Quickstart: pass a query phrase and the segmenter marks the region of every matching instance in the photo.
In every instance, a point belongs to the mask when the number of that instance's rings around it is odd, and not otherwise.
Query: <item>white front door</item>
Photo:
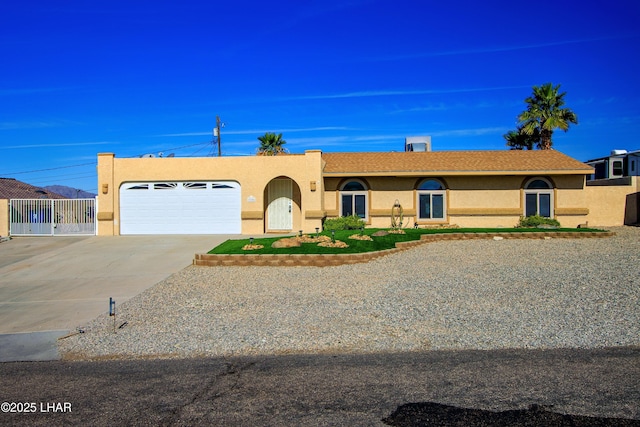
[[[292,211],[293,207],[292,198],[292,181],[289,179],[273,179],[268,186],[268,197],[269,203],[267,211],[268,219],[268,230],[290,230],[293,228],[292,221]]]

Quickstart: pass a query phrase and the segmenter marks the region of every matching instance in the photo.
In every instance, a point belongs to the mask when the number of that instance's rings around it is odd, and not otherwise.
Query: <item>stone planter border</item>
[[[601,238],[614,236],[615,232],[608,231],[604,232],[520,232],[498,233],[459,233],[425,234],[418,240],[402,242],[396,242],[395,248],[380,251],[350,254],[234,254],[227,255],[213,254],[196,254],[192,265],[201,266],[258,266],[301,267],[305,266],[322,267],[350,264],[365,263],[377,258],[409,249],[422,244],[440,241],[486,239],[492,239],[497,236],[506,239],[534,239],[557,238]]]

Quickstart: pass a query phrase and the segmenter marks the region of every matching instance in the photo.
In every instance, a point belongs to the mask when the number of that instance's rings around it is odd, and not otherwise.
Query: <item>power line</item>
[[[88,163],[73,165],[65,166],[50,168],[35,170],[27,171],[23,171],[10,173],[4,172],[0,173],[0,175],[15,175],[33,173],[47,171],[63,169],[78,167],[83,166],[94,165],[94,166],[98,163],[96,162],[90,162],[92,163]]]
[[[209,148],[209,142],[207,142],[206,145],[204,145],[200,148],[191,154],[191,157],[195,156],[195,154],[196,154],[204,149]]]
[[[10,177],[14,175],[21,175],[30,174],[81,167],[86,166],[97,166],[97,161],[94,162],[70,165],[49,168],[12,172],[0,172],[0,176]],[[68,181],[76,179],[89,178],[96,176],[97,174],[93,173],[89,175],[72,174],[52,175],[41,177],[36,177],[34,181],[30,180],[33,184],[55,181]],[[170,148],[163,149],[162,151],[166,152],[198,146],[202,146],[188,157],[194,156],[205,148],[210,148],[211,141],[207,141]],[[213,148],[212,146],[209,155],[213,156]],[[139,157],[142,155],[137,155],[129,157]],[[76,177],[74,178],[66,178],[68,177]]]
[[[87,178],[91,178],[96,177],[96,173],[92,174],[78,174],[60,175],[48,177],[41,177],[29,180],[30,185],[36,184],[45,183],[53,181],[67,181],[80,179]]]
[[[209,140],[206,142],[201,142],[182,146],[171,148],[169,148],[161,149],[162,152],[167,152],[169,151],[182,149],[204,144],[210,144]],[[129,158],[141,157],[143,155],[147,153],[143,153],[141,154],[129,156]]]

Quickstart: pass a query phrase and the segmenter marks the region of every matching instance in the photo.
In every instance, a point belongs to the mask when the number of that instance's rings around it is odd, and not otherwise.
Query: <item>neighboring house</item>
[[[9,234],[9,199],[64,199],[64,197],[56,193],[52,192],[40,187],[36,187],[26,183],[17,180],[13,178],[0,178],[0,235],[5,236]]]
[[[19,181],[13,178],[0,178],[0,199],[63,199],[63,196],[54,192]]]
[[[196,158],[117,158],[111,153],[98,154],[98,235],[141,234],[258,234],[274,232],[312,232],[322,227],[323,219],[354,214],[363,218],[369,227],[390,227],[393,205],[398,202],[404,210],[403,227],[457,224],[464,227],[513,227],[523,215],[537,214],[558,219],[563,226],[574,227],[588,222],[592,225],[621,225],[614,207],[610,205],[612,215],[591,218],[592,205],[599,203],[586,190],[585,181],[594,171],[590,166],[554,150],[536,151],[505,150],[501,151],[430,151],[426,146],[425,151],[360,153],[325,153],[311,149],[303,154],[269,156]]]
[[[594,168],[594,173],[587,177],[588,181],[607,179],[614,179],[632,176],[640,176],[640,150],[628,152],[627,150],[612,150],[609,156],[589,160],[585,163]]]
[[[634,225],[640,223],[640,150],[631,151],[623,150],[612,150],[609,156],[590,160],[586,163],[594,168],[594,173],[587,176],[586,191],[589,199],[593,207],[591,217],[596,221],[602,221],[606,218],[611,216],[612,211],[616,213],[616,220],[622,219],[622,223],[626,225]],[[612,206],[619,206],[614,211]],[[619,207],[622,200],[622,208]]]

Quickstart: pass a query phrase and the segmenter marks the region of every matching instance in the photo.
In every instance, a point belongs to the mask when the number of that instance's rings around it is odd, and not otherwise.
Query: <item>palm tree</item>
[[[551,149],[552,143],[552,135],[555,129],[560,129],[566,132],[571,123],[576,124],[578,123],[576,114],[571,110],[563,107],[565,103],[564,98],[566,92],[559,93],[560,85],[555,86],[551,83],[547,83],[540,86],[534,86],[532,95],[524,100],[528,105],[527,110],[521,113],[518,118],[520,122],[520,132],[530,136],[535,137],[537,131],[539,135],[539,148],[544,150]]]
[[[267,132],[264,135],[257,138],[260,142],[260,145],[257,150],[257,155],[264,155],[268,156],[280,154],[287,153],[287,150],[282,146],[287,142],[282,139],[282,133],[278,134]]]
[[[540,149],[541,148],[539,131],[536,129],[532,135],[528,135],[524,133],[521,127],[519,127],[514,131],[510,131],[506,134],[503,135],[503,137],[506,141],[506,145],[512,150],[532,150],[535,144],[536,148]]]

